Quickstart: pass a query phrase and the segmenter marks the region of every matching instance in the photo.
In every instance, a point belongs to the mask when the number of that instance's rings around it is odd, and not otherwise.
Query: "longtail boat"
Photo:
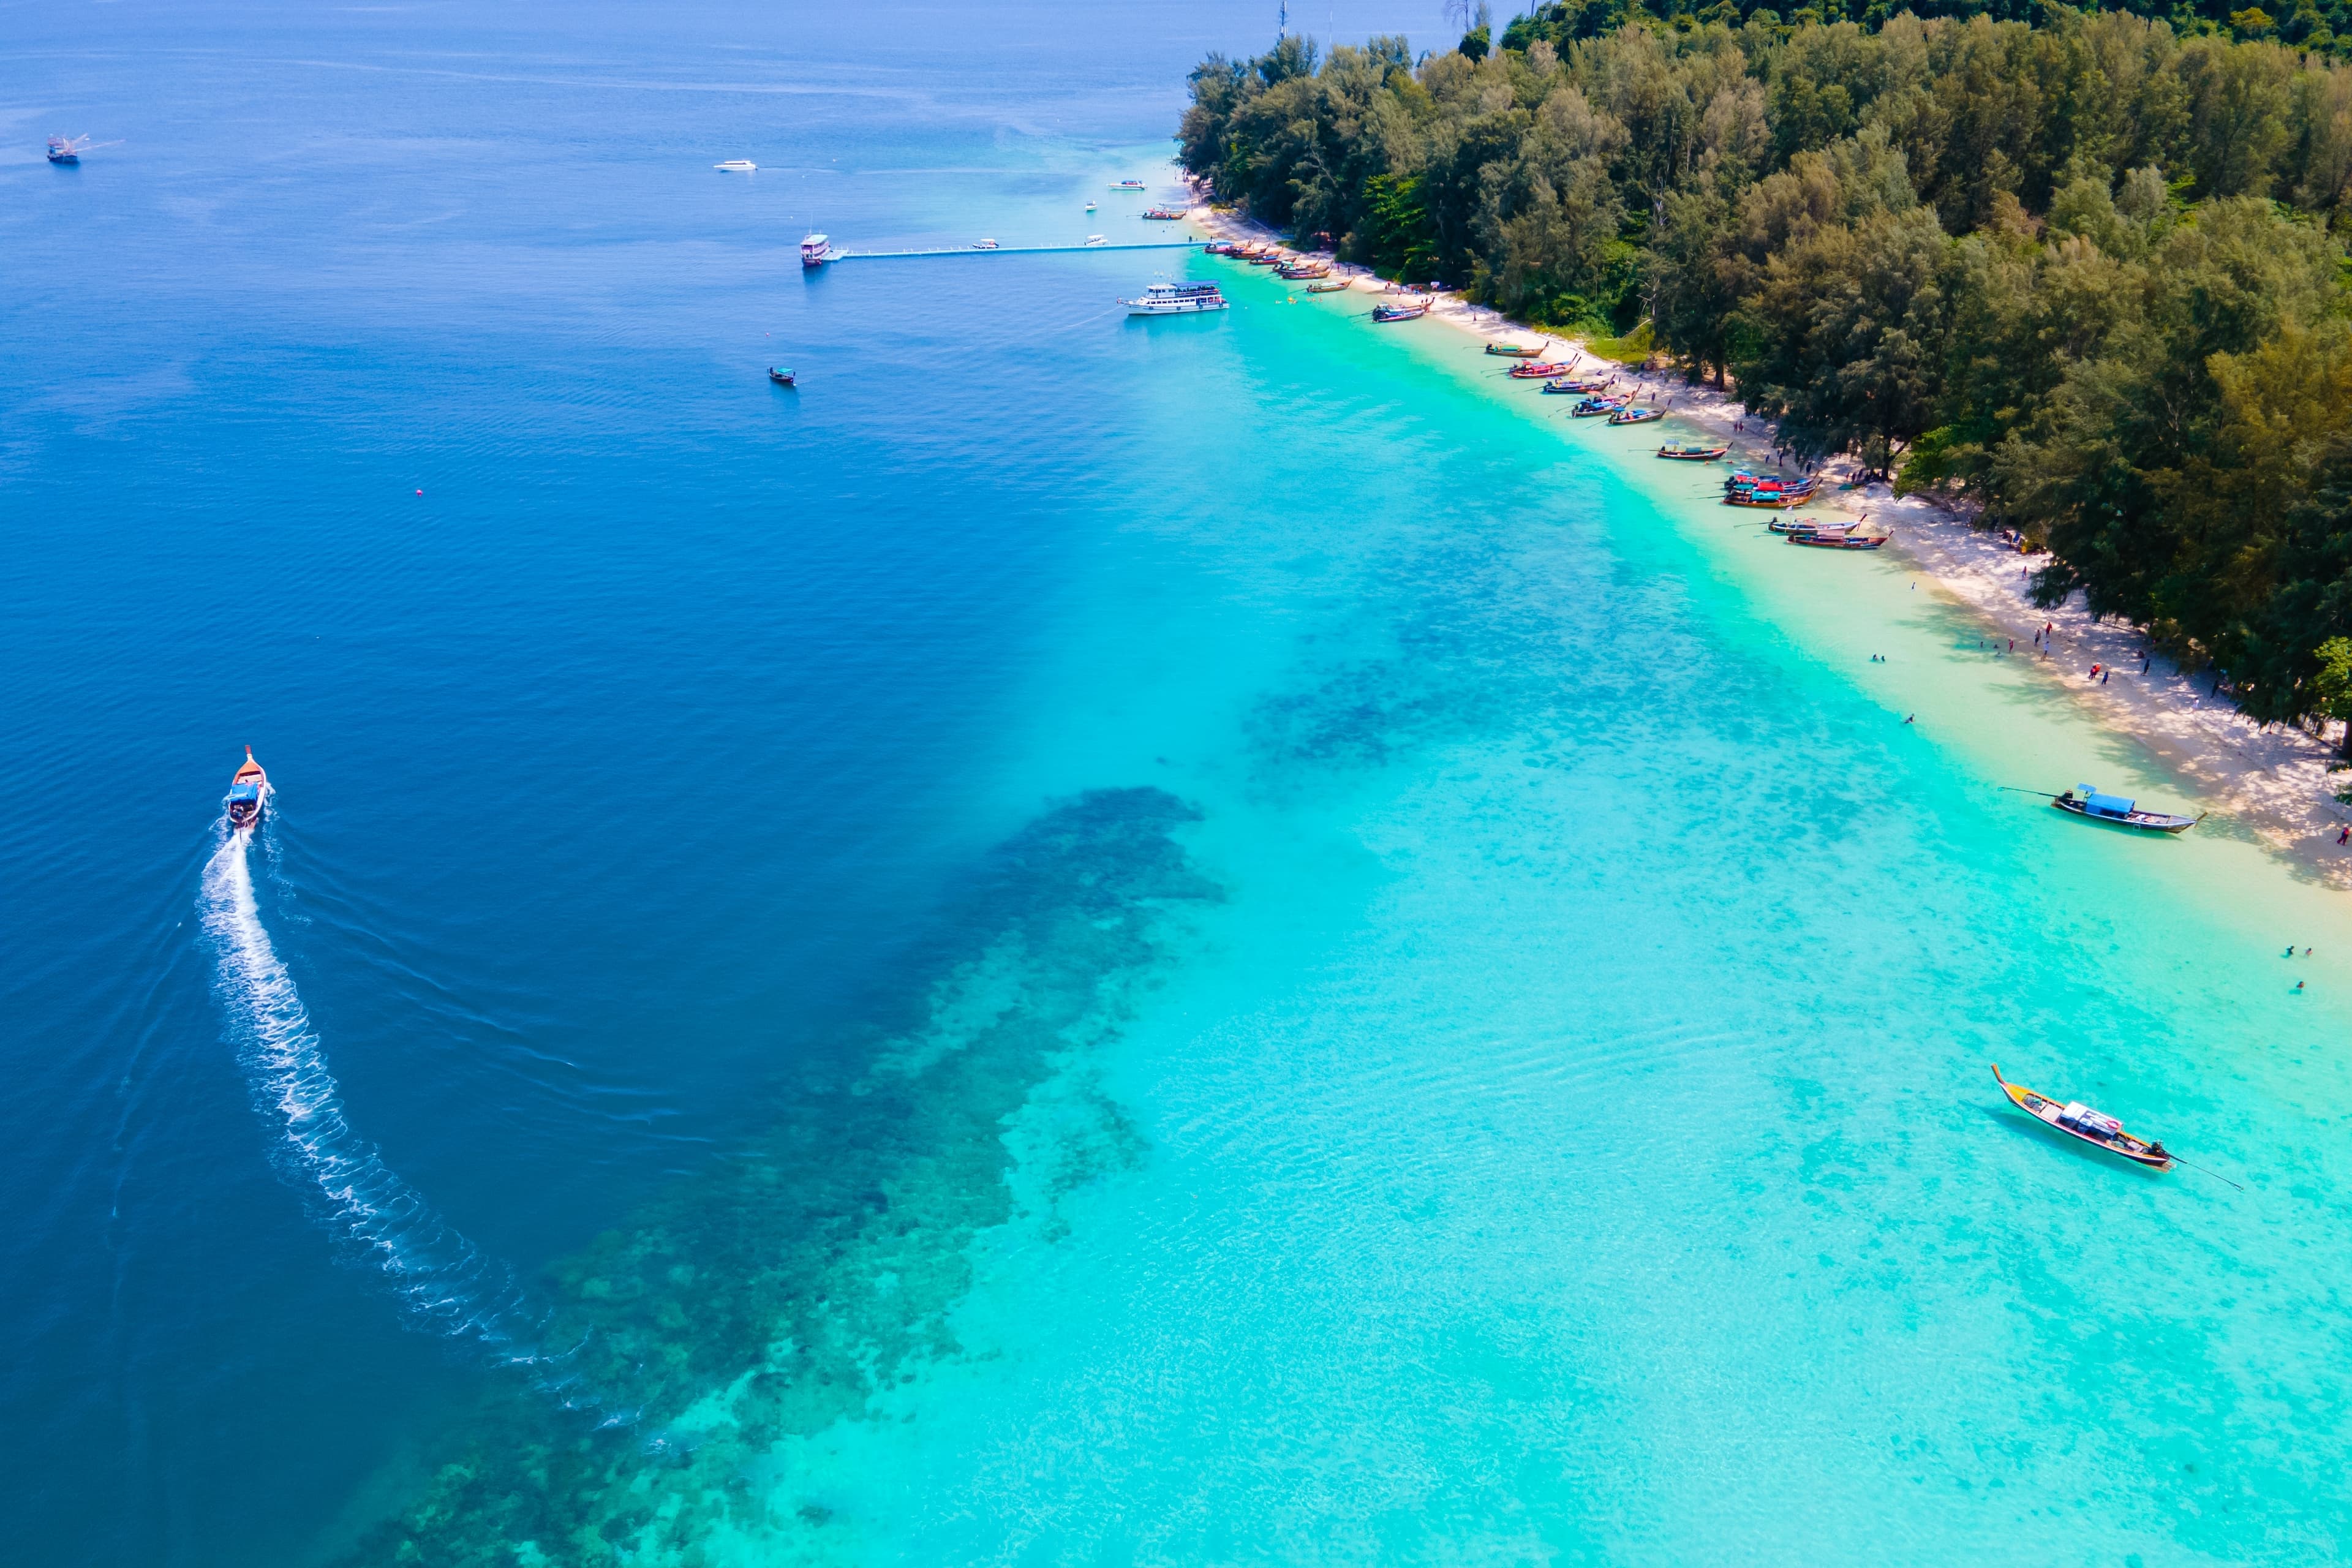
[[[1582,418],[1614,414],[1627,406],[1629,400],[1622,398],[1588,397],[1570,411],[1571,417]]]
[[[1727,505],[1755,508],[1781,509],[1792,507],[1811,499],[1811,491],[1741,490],[1727,494],[1724,500]]]
[[[1591,395],[1606,391],[1607,382],[1595,380],[1563,377],[1549,381],[1543,389],[1546,394]]]
[[[1345,291],[1352,288],[1351,280],[1344,278],[1327,278],[1309,283],[1307,291],[1310,293],[1322,293]]]
[[[230,831],[235,832],[252,827],[260,820],[269,789],[265,770],[255,761],[250,745],[246,748],[246,760],[235,773],[226,803],[226,814]]]
[[[1628,406],[1611,416],[1608,422],[1611,426],[1621,426],[1652,422],[1662,419],[1665,416],[1664,410],[1654,408],[1645,409]]]
[[[1181,221],[1187,216],[1184,210],[1162,207],[1154,207],[1146,210],[1141,216],[1144,219],[1155,221]]]
[[[1689,461],[1710,461],[1725,457],[1728,447],[1695,447],[1678,443],[1667,443],[1659,448],[1656,455],[1662,458]]]
[[[1538,358],[1549,351],[1550,344],[1547,342],[1534,347],[1496,342],[1489,342],[1485,349],[1486,354],[1527,359]]]
[[[1377,322],[1389,322],[1419,319],[1426,314],[1431,303],[1426,298],[1412,298],[1407,303],[1377,305],[1371,313],[1372,320]]]
[[[2138,810],[2137,801],[2103,794],[2085,783],[2053,797],[2053,805],[2059,809],[2083,818],[2137,831],[2176,835],[2186,832],[2202,819],[2202,814],[2196,817]]]
[[[2036,1092],[2005,1080],[1996,1064],[1992,1066],[1993,1076],[2013,1103],[2050,1126],[2141,1165],[2158,1171],[2170,1170],[2174,1158],[2159,1142],[2144,1141],[2126,1132],[2119,1121],[2075,1101],[2062,1105]]]
[[[1284,279],[1301,280],[1320,279],[1328,276],[1331,270],[1328,263],[1318,260],[1308,260],[1286,263],[1278,268],[1276,275]]]
[[[1875,550],[1886,543],[1891,534],[1870,534],[1860,531],[1857,524],[1797,527],[1788,531],[1786,540],[1788,543],[1820,548],[1848,550]]]
[[[1278,267],[1288,264],[1293,258],[1286,253],[1276,250],[1269,250],[1251,254],[1245,258],[1252,266]]]
[[[1203,247],[1205,254],[1222,256],[1232,256],[1238,247],[1236,242],[1218,239],[1207,242]]]
[[[1514,379],[1549,379],[1568,374],[1570,366],[1559,363],[1524,362],[1511,365],[1507,374]]]

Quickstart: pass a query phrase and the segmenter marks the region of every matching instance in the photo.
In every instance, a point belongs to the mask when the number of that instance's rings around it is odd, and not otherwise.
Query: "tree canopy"
[[[2126,617],[2178,658],[2222,666],[2242,705],[2266,720],[2334,714],[2347,702],[2322,649],[2352,636],[2352,309],[2342,239],[2352,227],[2352,17],[2305,0],[2288,18],[2185,5],[2081,12],[2037,2],[1805,9],[1790,21],[1761,6],[1559,0],[1418,59],[1397,37],[1328,50],[1294,37],[1250,61],[1212,57],[1194,72],[1180,156],[1217,197],[1394,277],[1443,279],[1538,326],[1620,336],[1647,320],[1656,346],[1692,376],[1730,384],[1801,454],[1853,453],[1910,487],[1955,491],[2053,552],[2035,582],[2044,603],[2080,590],[2095,612]]]

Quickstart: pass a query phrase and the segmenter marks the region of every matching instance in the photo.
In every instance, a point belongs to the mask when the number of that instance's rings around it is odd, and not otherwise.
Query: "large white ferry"
[[[804,268],[817,268],[836,256],[827,236],[821,233],[811,233],[801,242],[801,262]]]
[[[1129,316],[1153,316],[1228,310],[1229,304],[1216,283],[1194,283],[1157,282],[1150,285],[1140,298],[1118,301],[1127,306]]]

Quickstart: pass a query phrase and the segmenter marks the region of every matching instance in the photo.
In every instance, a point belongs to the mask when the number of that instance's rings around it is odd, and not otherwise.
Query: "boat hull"
[[[1129,303],[1128,311],[1129,316],[1154,317],[1211,312],[1230,309],[1230,301],[1219,299],[1213,300],[1153,301],[1134,301]]]
[[[2160,1142],[2140,1140],[2119,1130],[2112,1137],[2094,1135],[2062,1120],[2064,1107],[2042,1095],[2004,1079],[1996,1063],[1991,1069],[1996,1080],[2014,1105],[2054,1130],[2149,1170],[2170,1171],[2175,1162]]]
[[[2079,819],[2130,832],[2178,836],[2195,826],[2201,817],[2192,818],[2166,814],[2134,811],[2125,817],[2090,811],[2083,802],[2061,797],[2052,801],[2054,807]]]

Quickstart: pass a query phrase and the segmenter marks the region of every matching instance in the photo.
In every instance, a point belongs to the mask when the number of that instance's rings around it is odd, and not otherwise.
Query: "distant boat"
[[[796,385],[795,372],[788,368],[779,368],[771,366],[768,370],[768,377],[773,383],[782,386],[792,387]]]
[[[80,153],[97,147],[120,145],[121,142],[93,143],[90,137],[87,134],[69,137],[51,136],[47,139],[46,154],[49,163],[64,166],[75,166],[79,164]]]
[[[1622,426],[1656,421],[1665,417],[1664,410],[1653,408],[1647,409],[1627,406],[1612,415],[1607,422],[1612,426]]]
[[[971,248],[978,250],[994,250],[999,248],[999,242],[992,237],[976,241]]]
[[[1162,281],[1150,284],[1140,297],[1119,300],[1130,316],[1158,316],[1224,310],[1230,306],[1215,283],[1177,283]]]
[[[1183,209],[1161,207],[1152,207],[1145,211],[1142,216],[1146,220],[1163,221],[1181,221],[1188,216]]]
[[[1085,247],[1095,247],[1107,246],[1108,242],[1104,235],[1097,234],[1087,236],[1084,243]]]
[[[719,163],[713,166],[716,170],[725,172],[755,172],[758,166],[753,161],[741,159],[734,159]]]
[[[2119,1121],[2078,1102],[2060,1103],[2004,1079],[1996,1063],[1992,1068],[1993,1076],[2013,1103],[2049,1126],[2158,1172],[2171,1169],[2175,1160],[2159,1142],[2145,1141],[2126,1133]]]
[[[1708,461],[1719,459],[1727,453],[1727,446],[1695,447],[1674,441],[1662,446],[1655,454],[1662,458],[1689,461]]]
[[[1542,389],[1544,393],[1553,395],[1588,395],[1600,394],[1606,390],[1607,383],[1597,379],[1567,377],[1563,376],[1549,380]]]
[[[826,235],[813,232],[802,241],[800,248],[801,263],[804,268],[816,269],[837,256]]]
[[[1411,297],[1406,302],[1395,304],[1377,304],[1370,318],[1376,322],[1390,322],[1419,319],[1427,313],[1431,302],[1425,298]]]
[[[261,817],[269,788],[265,771],[253,758],[251,748],[247,746],[245,763],[235,773],[226,804],[226,811],[231,832],[239,831],[254,826]]]
[[[1146,188],[1144,182],[1133,179],[1127,179],[1117,183],[1110,186],[1112,190],[1127,193],[1142,193]]]
[[[1085,206],[1085,211],[1091,213],[1097,211],[1097,204],[1090,200]]]
[[[1307,291],[1310,293],[1326,293],[1349,290],[1352,286],[1351,280],[1344,278],[1327,278],[1308,283]]]
[[[1805,525],[1801,523],[1786,531],[1786,542],[1791,544],[1819,548],[1843,550],[1875,550],[1884,546],[1892,536],[1885,533],[1871,534],[1862,531],[1859,523],[1823,524]]]
[[[2195,817],[2138,810],[2136,800],[2105,795],[2085,784],[2053,797],[2053,805],[2062,811],[2090,820],[2135,830],[2176,835],[2186,832],[2202,819],[2202,816]]]

